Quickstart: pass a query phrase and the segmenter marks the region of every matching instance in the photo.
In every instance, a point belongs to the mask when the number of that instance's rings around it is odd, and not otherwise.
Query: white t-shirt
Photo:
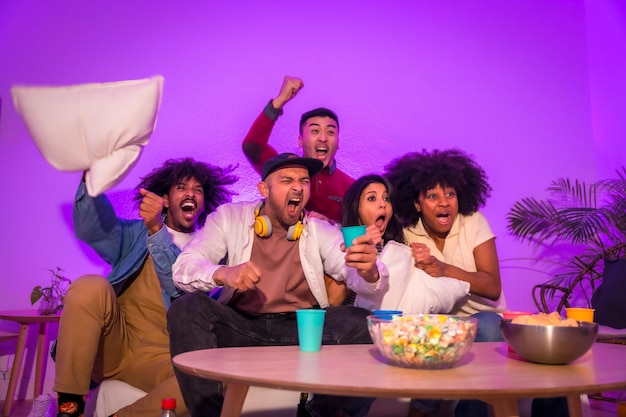
[[[439,251],[434,241],[428,235],[420,218],[415,226],[404,229],[405,240],[409,243],[417,242],[424,244],[430,249],[430,253],[441,261],[469,272],[476,272],[477,270],[473,253],[475,248],[481,244],[496,237],[487,220],[483,214],[478,211],[468,216],[457,215],[444,244],[443,253]],[[495,301],[472,294],[465,299],[465,303],[457,304],[451,313],[466,316],[482,311],[490,311],[499,312],[507,310],[504,294],[502,291],[500,297]]]
[[[186,245],[188,243],[192,240],[196,233],[195,231],[190,233],[186,233],[174,230],[167,226],[165,226],[168,232],[171,236],[174,243],[182,250]]]

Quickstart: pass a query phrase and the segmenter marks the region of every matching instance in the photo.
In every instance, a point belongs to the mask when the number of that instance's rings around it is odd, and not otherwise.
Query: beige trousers
[[[101,276],[89,275],[77,279],[71,286],[65,299],[58,333],[54,391],[77,394],[88,394],[91,379],[98,382],[107,379],[121,380],[147,392],[146,396],[119,411],[119,416],[150,417],[160,415],[162,398],[171,397],[177,399],[177,414],[186,414],[186,407],[174,373],[169,350],[169,336],[167,329],[166,311],[163,305],[159,283],[150,258],[148,258],[137,278],[127,290],[118,298],[109,282]]]

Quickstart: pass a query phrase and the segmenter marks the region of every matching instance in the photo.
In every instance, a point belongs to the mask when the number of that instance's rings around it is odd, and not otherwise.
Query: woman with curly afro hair
[[[396,191],[392,198],[393,205],[403,224],[405,240],[411,247],[415,265],[434,277],[451,277],[470,283],[470,294],[455,305],[451,314],[463,316],[475,316],[480,321],[476,341],[503,341],[499,326],[501,316],[497,313],[507,309],[502,292],[499,265],[495,242],[495,236],[486,218],[478,211],[485,203],[490,194],[491,189],[484,171],[470,156],[458,149],[416,152],[412,152],[394,160],[385,167],[385,175]],[[444,404],[437,401],[412,400],[411,416],[434,412]],[[485,404],[477,404],[472,401],[468,410],[462,415],[481,415],[486,411]]]
[[[495,244],[495,237],[487,220],[478,210],[490,195],[491,188],[484,170],[471,158],[459,149],[410,152],[386,165],[386,176],[396,191],[392,197],[394,207],[404,226],[405,239],[411,245],[416,265],[434,277],[447,276],[466,281],[470,284],[471,296],[457,306],[453,313],[466,316],[485,311],[502,311],[506,308],[502,296],[498,257]]]

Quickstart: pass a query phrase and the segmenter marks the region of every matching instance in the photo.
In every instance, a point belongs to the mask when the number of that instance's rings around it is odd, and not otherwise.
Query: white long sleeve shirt
[[[452,311],[456,303],[468,297],[470,286],[468,282],[446,277],[432,277],[424,271],[414,266],[414,260],[409,246],[390,240],[384,247],[378,258],[389,268],[389,286],[375,293],[356,295],[355,305],[371,310],[380,309],[399,310],[406,314],[433,313],[440,313],[445,314]]]

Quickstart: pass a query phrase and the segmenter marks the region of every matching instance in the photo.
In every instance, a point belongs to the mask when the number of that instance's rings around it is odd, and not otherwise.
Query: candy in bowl
[[[378,350],[389,363],[401,367],[423,369],[441,369],[453,367],[470,348],[475,338],[478,326],[478,320],[474,318],[439,314],[412,314],[400,316],[395,316],[391,319],[385,319],[374,316],[368,316],[368,328],[373,341]]]

